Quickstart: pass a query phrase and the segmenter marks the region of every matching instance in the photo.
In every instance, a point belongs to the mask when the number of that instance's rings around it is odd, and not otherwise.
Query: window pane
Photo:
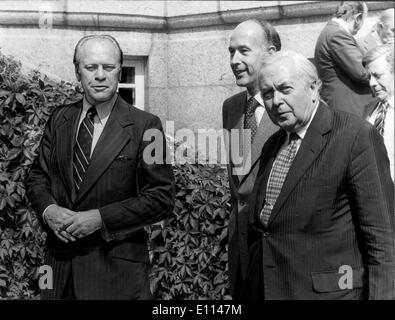
[[[135,89],[133,88],[119,88],[119,93],[122,98],[127,102],[130,104],[134,105],[135,103]]]
[[[122,67],[121,83],[130,83],[134,84],[135,82],[135,67]]]

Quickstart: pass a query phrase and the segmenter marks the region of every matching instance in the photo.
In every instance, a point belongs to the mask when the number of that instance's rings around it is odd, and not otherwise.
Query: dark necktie
[[[90,156],[93,136],[94,126],[94,116],[97,114],[96,109],[93,105],[87,112],[85,117],[81,123],[79,129],[76,141],[74,148],[73,167],[73,171],[74,181],[77,191],[78,190],[83,179],[85,173],[89,165],[90,161]]]
[[[246,106],[246,110],[244,124],[244,128],[246,129],[250,129],[251,131],[251,144],[257,131],[257,123],[255,117],[255,112],[256,108],[260,105],[258,101],[253,97],[251,97],[248,101]]]
[[[297,149],[297,142],[300,137],[295,133],[291,133],[289,139],[288,145],[280,151],[274,162],[268,181],[266,191],[266,196],[263,208],[260,213],[260,219],[263,224],[267,226],[271,212],[278,197],[281,191],[284,182],[288,173],[290,167],[295,157]]]
[[[377,115],[374,124],[374,126],[382,136],[384,133],[385,119],[389,104],[387,101],[382,101],[379,105]]]

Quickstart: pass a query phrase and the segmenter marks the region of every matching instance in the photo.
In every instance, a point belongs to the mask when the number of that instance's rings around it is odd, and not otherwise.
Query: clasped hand
[[[101,216],[99,210],[95,209],[77,212],[52,204],[54,205],[49,206],[45,212],[45,219],[49,227],[53,230],[55,234],[60,240],[65,242],[74,241],[79,238],[82,238],[100,229],[102,225]]]

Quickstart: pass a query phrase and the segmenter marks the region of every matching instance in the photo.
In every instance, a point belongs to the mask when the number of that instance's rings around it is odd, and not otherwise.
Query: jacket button
[[[243,206],[247,203],[245,201],[241,200],[240,199],[239,203],[242,207]]]
[[[267,237],[271,235],[270,234],[269,232],[264,232],[263,235],[263,237]]]

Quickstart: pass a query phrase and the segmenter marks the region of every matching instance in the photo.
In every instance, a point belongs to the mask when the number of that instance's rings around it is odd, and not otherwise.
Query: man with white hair
[[[370,75],[370,85],[374,96],[378,98],[377,100],[369,104],[366,108],[365,118],[378,130],[383,137],[385,146],[386,146],[390,162],[390,166],[392,179],[394,182],[394,96],[394,49],[392,45],[382,45],[371,50],[363,57],[363,63]]]
[[[385,44],[389,44],[394,45],[394,8],[389,8],[391,9],[384,10],[381,14],[377,22],[374,26],[369,34],[357,40],[358,44],[363,51],[365,53],[370,50],[378,46]]]
[[[331,109],[320,99],[319,90],[321,84],[314,65],[297,52],[278,52],[264,60],[259,79],[259,87],[267,111],[272,121],[281,129],[269,138],[263,148],[258,174],[249,203],[249,218],[248,241],[250,257],[243,297],[247,299],[391,299],[394,295],[394,232],[393,228],[394,194],[386,151],[380,134],[364,120],[352,114]]]

